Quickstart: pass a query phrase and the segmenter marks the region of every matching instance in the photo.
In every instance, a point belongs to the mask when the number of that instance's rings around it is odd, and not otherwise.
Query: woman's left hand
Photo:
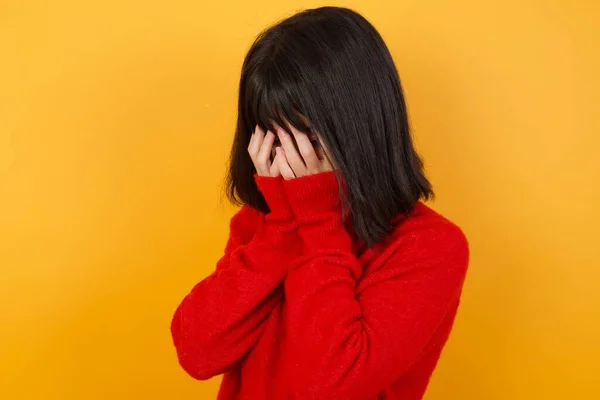
[[[290,130],[295,138],[292,138],[285,130],[277,126],[277,134],[282,147],[276,147],[277,156],[276,159],[279,164],[279,171],[283,178],[287,180],[303,176],[310,175],[330,171],[333,169],[320,142],[315,148],[312,144],[307,134],[299,131],[290,125]],[[294,144],[294,139],[296,140],[298,150]]]

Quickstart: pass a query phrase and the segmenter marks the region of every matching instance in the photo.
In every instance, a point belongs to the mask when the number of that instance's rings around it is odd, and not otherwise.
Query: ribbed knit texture
[[[354,239],[342,222],[337,183],[333,171],[288,180],[254,175],[271,211],[266,215],[248,206],[243,206],[231,220],[229,237],[223,256],[217,263],[215,271],[195,286],[178,307],[172,320],[171,331],[180,364],[192,377],[203,380],[225,372],[218,396],[219,400],[306,399],[375,400],[379,398],[405,400],[421,399],[450,332],[457,309],[469,258],[467,241],[458,227],[420,202],[410,214],[395,217],[396,229],[373,248],[355,255],[362,242]]]

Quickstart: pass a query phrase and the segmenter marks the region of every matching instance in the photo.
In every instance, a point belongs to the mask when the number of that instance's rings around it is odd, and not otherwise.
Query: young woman
[[[385,43],[371,24],[355,12],[342,8],[326,7],[298,13],[263,32],[249,50],[243,65],[239,93],[238,121],[231,156],[227,187],[230,200],[243,207],[231,218],[229,238],[215,271],[192,289],[176,310],[171,329],[180,364],[194,378],[203,380],[224,373],[218,399],[304,399],[397,399],[408,400],[421,399],[453,324],[468,263],[468,243],[459,228],[421,202],[433,195],[410,137],[406,108],[397,71]]]

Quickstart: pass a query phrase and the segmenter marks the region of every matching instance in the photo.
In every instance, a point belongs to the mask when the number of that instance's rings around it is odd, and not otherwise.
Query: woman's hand
[[[276,155],[273,164],[278,164],[278,170],[286,180],[308,175],[329,171],[333,169],[326,155],[323,147],[318,139],[312,139],[316,143],[314,147],[308,135],[290,126],[290,129],[294,137],[293,139],[287,132],[280,127],[277,127],[277,133],[282,147],[276,147]],[[294,138],[297,145],[294,142]]]
[[[272,161],[271,156],[273,151],[273,147],[276,137],[270,130],[265,134],[263,130],[257,125],[254,132],[251,137],[248,147],[248,151],[251,159],[259,176],[274,177],[279,175],[279,158],[276,154],[275,157]]]

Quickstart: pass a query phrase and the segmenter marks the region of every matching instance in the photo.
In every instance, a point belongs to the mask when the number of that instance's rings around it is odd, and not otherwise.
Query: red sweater
[[[222,258],[217,262],[216,271],[197,284],[179,305],[172,321],[171,330],[180,365],[193,377],[202,380],[224,373],[218,397],[222,400],[303,399],[375,400],[383,398],[409,400],[421,399],[453,324],[468,264],[468,246],[464,235],[458,227],[420,202],[410,214],[394,218],[395,230],[374,247],[357,255],[362,243],[349,233],[341,218],[337,183],[333,171],[289,180],[254,175],[255,179],[271,210],[266,215],[248,206],[242,207],[230,221],[230,235]]]

